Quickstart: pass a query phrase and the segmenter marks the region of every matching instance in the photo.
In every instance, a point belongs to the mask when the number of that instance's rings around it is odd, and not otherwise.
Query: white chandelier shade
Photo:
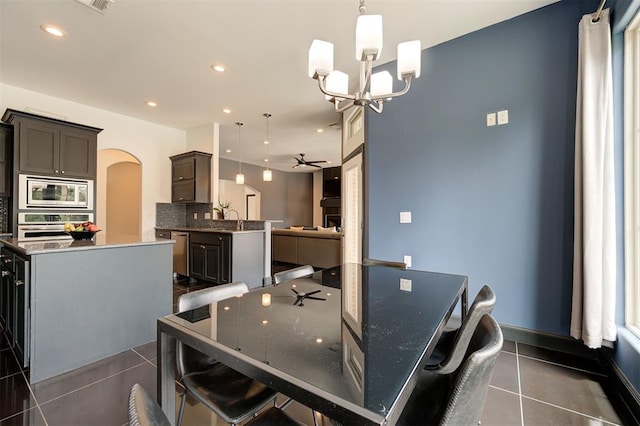
[[[337,112],[342,112],[354,105],[361,106],[367,106],[377,113],[381,113],[385,103],[408,92],[413,78],[419,78],[421,71],[421,41],[417,40],[399,43],[397,53],[397,78],[404,82],[404,86],[399,92],[393,92],[393,78],[388,71],[372,74],[373,62],[380,58],[383,46],[383,28],[381,15],[366,15],[364,0],[360,0],[360,15],[357,19],[356,28],[356,43],[355,56],[360,62],[359,88],[354,94],[349,94],[349,76],[344,73],[333,68],[334,56],[334,47],[332,43],[317,39],[313,41],[309,50],[308,74],[312,78],[317,79],[320,91],[325,94],[325,98],[333,103]]]

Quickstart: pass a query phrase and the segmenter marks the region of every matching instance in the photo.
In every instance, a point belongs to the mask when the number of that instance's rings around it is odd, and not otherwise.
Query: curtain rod
[[[600,15],[603,8],[605,4],[606,0],[601,0],[596,12],[595,13],[596,16],[592,19],[592,22],[598,22],[600,19]]]

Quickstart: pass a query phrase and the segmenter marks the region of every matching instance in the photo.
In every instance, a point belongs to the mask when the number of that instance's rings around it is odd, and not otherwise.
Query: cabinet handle
[[[22,280],[17,280],[16,279],[15,284],[16,287],[24,285],[24,281]]]
[[[183,180],[184,179],[183,176],[179,176],[179,180]]]
[[[183,197],[179,197],[179,200],[183,200],[185,198]]]
[[[60,172],[63,174],[66,172],[63,170]]]
[[[11,272],[5,270],[1,272],[1,274],[3,277],[9,275],[10,273]]]
[[[222,239],[222,237],[218,237],[219,241],[223,240]]]
[[[206,247],[202,245],[200,246],[202,250],[203,248],[203,250],[207,248]]]
[[[56,169],[54,169],[54,173],[58,173],[60,172]]]

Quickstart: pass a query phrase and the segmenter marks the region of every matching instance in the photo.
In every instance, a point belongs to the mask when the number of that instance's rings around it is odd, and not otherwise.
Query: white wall
[[[138,159],[142,166],[142,233],[145,238],[154,236],[155,216],[155,202],[171,202],[171,165],[169,157],[186,151],[186,132],[176,129],[140,120],[119,114],[35,92],[0,83],[0,113],[7,109],[24,110],[28,107],[61,115],[68,121],[104,129],[98,136],[98,150],[115,149],[126,151]],[[104,217],[105,207],[99,203],[100,195],[98,193],[97,217]],[[98,171],[98,176],[104,176],[104,171]],[[104,187],[97,184],[97,188]]]

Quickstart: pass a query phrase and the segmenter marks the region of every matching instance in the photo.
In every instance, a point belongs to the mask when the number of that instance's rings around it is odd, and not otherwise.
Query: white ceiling
[[[306,153],[306,160],[327,160],[339,165],[340,131],[327,126],[341,120],[317,88],[317,82],[307,77],[307,49],[315,37],[335,43],[335,67],[349,73],[353,82],[357,78],[358,64],[354,59],[355,23],[358,13],[358,0],[118,0],[102,15],[73,0],[0,0],[0,81],[5,83],[171,127],[187,129],[215,122],[220,123],[221,157],[238,160],[238,134],[234,121],[245,122],[242,130],[243,162],[264,165],[265,112],[270,112],[270,164],[272,168],[291,171],[294,154]],[[367,0],[367,13],[382,14],[384,25],[384,48],[380,63],[395,60],[397,42],[420,39],[425,48],[552,3],[557,0]],[[55,39],[41,31],[39,26],[45,23],[57,25],[66,31],[67,38]],[[229,68],[226,74],[218,74],[209,69],[212,63],[223,63]],[[147,100],[157,101],[156,109],[145,106]],[[232,108],[232,114],[223,114],[223,107]],[[223,151],[227,148],[234,150],[230,155]]]

